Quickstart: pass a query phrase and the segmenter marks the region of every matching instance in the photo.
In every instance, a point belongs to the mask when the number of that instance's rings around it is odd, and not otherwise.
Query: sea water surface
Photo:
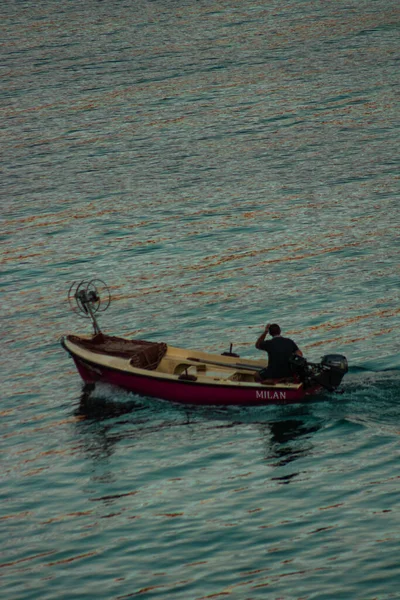
[[[175,600],[340,599],[386,600],[400,597],[399,434],[400,430],[399,255],[399,99],[400,12],[397,0],[276,1],[202,0],[77,0],[22,2],[11,0],[2,4],[1,89],[1,354],[0,461],[0,596],[12,600],[166,598]],[[111,288],[112,304],[99,318],[104,332],[220,352],[232,347],[243,357],[259,357],[253,345],[267,322],[278,322],[312,361],[331,351],[345,354],[351,366],[341,393],[302,405],[256,408],[187,408],[100,386],[88,397],[58,338],[69,332],[90,332],[90,324],[71,311],[66,297],[72,281],[98,277]]]

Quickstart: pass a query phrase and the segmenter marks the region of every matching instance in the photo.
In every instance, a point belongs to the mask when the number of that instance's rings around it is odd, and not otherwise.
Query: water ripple
[[[8,598],[172,598],[179,599],[294,597],[390,599],[398,595],[398,477],[396,473],[399,432],[399,222],[398,99],[398,6],[394,1],[352,3],[344,2],[241,3],[231,0],[208,3],[114,2],[66,3],[6,3],[3,11],[2,82],[3,150],[1,208],[3,374],[0,440],[2,454],[0,527],[4,540],[0,565],[3,595]],[[59,336],[73,330],[89,331],[89,324],[70,313],[65,294],[73,280],[98,276],[108,281],[114,301],[100,322],[105,331],[222,352],[232,343],[242,356],[256,357],[254,342],[266,322],[278,321],[312,360],[329,351],[346,353],[350,366],[341,394],[303,405],[249,409],[184,408],[100,386],[90,399],[82,391],[76,371],[59,346]]]

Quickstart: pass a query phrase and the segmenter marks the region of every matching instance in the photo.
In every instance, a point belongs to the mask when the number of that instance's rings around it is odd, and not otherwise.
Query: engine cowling
[[[326,355],[322,357],[320,365],[320,372],[316,375],[315,380],[322,385],[322,386],[332,390],[337,389],[348,370],[348,363],[345,356],[337,354],[332,354],[330,355]]]
[[[338,354],[329,354],[331,355],[326,355],[322,357],[321,361],[321,365],[335,370],[340,371],[344,374],[348,371],[348,363],[346,357],[342,355]]]

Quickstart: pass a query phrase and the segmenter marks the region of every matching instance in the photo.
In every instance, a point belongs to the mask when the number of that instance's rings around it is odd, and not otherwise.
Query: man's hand
[[[257,349],[261,349],[260,346],[264,341],[269,329],[270,325],[268,323],[264,331],[259,337],[256,342],[255,345]]]

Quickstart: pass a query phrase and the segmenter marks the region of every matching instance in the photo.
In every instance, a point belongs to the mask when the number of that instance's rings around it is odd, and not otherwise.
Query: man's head
[[[269,327],[269,334],[273,337],[278,336],[281,334],[281,330],[278,324],[271,324]]]

